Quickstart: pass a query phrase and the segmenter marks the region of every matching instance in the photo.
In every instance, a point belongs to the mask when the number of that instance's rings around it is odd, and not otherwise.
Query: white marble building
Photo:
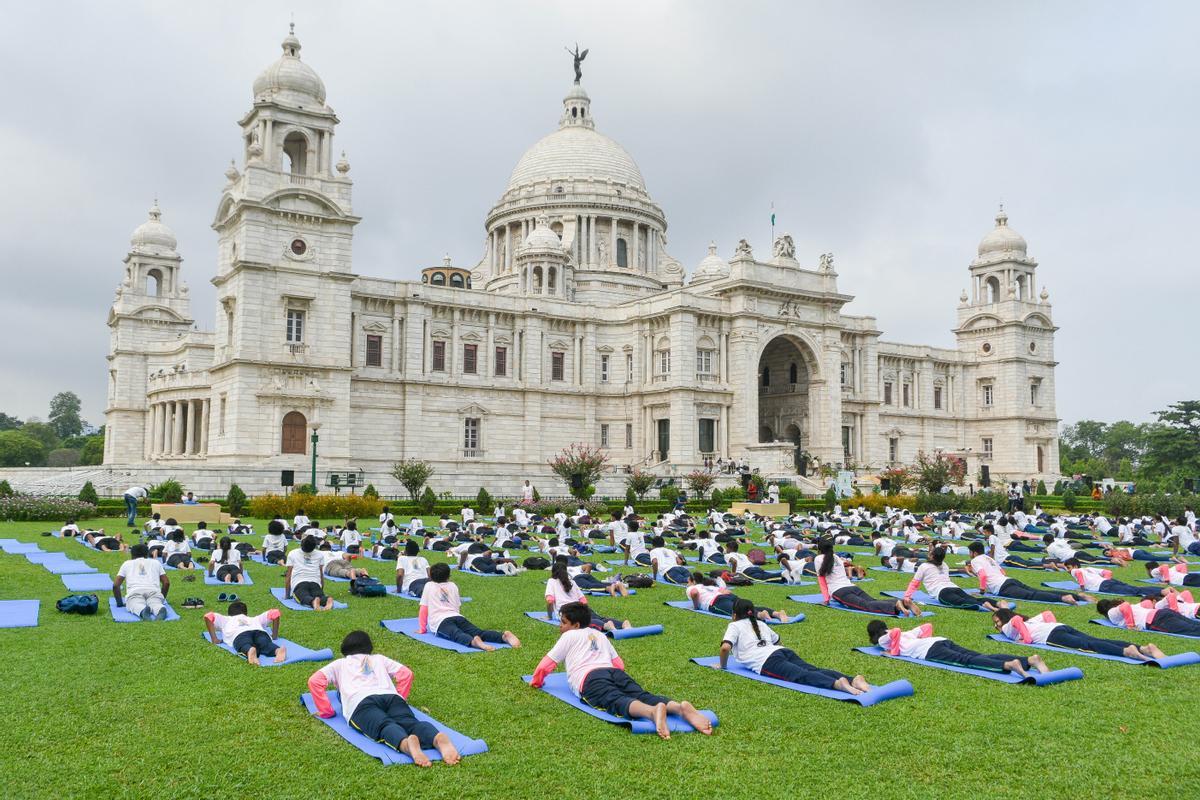
[[[348,161],[332,144],[337,119],[318,75],[300,57],[300,42],[289,34],[280,58],[253,81],[253,105],[241,120],[243,165],[230,165],[212,225],[217,234],[215,331],[196,331],[175,239],[156,206],[135,233],[111,314],[106,463],[133,472],[236,476],[260,490],[276,484],[281,468],[307,475],[313,426],[319,426],[319,472],[360,468],[382,489],[393,461],[418,456],[436,462],[438,489],[512,491],[513,475],[545,476],[547,457],[574,441],[607,447],[613,463],[678,474],[715,457],[746,457],[771,474],[793,474],[800,450],[823,464],[852,464],[864,472],[911,461],[921,449],[965,454],[973,477],[986,464],[995,477],[1052,476],[1058,465],[1052,313],[1025,244],[1001,212],[969,267],[969,290],[960,296],[954,347],[886,343],[873,317],[847,316],[831,254],[807,264],[797,259],[790,236],[779,237],[769,257],[759,259],[743,240],[725,261],[714,244],[690,273],[667,249],[667,218],[650,195],[635,161],[618,143],[598,131],[588,95],[577,82],[563,99],[557,128],[525,151],[487,219],[484,255],[471,270],[426,268],[421,282],[365,277],[352,258],[355,217]]]

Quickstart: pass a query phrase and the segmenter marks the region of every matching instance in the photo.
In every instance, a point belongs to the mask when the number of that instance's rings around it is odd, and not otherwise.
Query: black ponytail
[[[221,538],[220,543],[220,548],[222,555],[218,562],[225,565],[228,561],[232,544],[230,537],[226,536]]]
[[[833,539],[829,537],[822,537],[818,543],[818,553],[823,557],[821,566],[817,574],[823,577],[828,577],[832,571],[834,560],[836,556],[833,551]]]
[[[567,571],[567,563],[565,559],[558,559],[556,558],[551,568],[551,579],[556,579],[561,583],[564,593],[570,594],[572,587],[572,582]]]
[[[736,622],[742,619],[749,619],[756,638],[760,645],[765,644],[755,613],[755,608],[751,600],[743,598],[737,598],[734,602],[731,614],[732,620]]]
[[[936,546],[933,550],[928,561],[936,567],[940,568],[943,564],[947,551],[944,546]]]

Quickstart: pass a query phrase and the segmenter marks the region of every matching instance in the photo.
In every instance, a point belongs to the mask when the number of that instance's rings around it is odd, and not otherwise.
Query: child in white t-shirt
[[[569,575],[567,562],[561,558],[555,558],[549,578],[546,584],[545,596],[548,618],[554,619],[559,609],[569,603],[580,603],[587,605],[587,598]],[[591,614],[590,626],[603,631],[614,631],[619,627],[627,629],[633,627],[628,619],[619,622],[615,619],[601,615],[588,606]]]
[[[204,616],[210,639],[215,643],[219,641],[229,645],[238,653],[245,656],[250,664],[258,666],[260,657],[274,658],[275,663],[281,663],[286,660],[286,648],[276,644],[275,639],[279,638],[280,614],[279,609],[272,609],[254,617],[248,616],[248,608],[244,602],[236,601],[230,604],[227,615],[210,612]],[[268,624],[272,630],[267,632]]]
[[[519,639],[510,631],[506,630],[502,632],[481,629],[474,625],[461,614],[461,598],[457,585],[450,581],[449,564],[439,563],[430,567],[428,580],[423,589],[420,602],[418,632],[423,634],[431,631],[437,635],[459,644],[487,651],[495,650],[492,644],[504,642],[515,649],[521,646]]]
[[[130,559],[122,564],[113,583],[113,594],[117,605],[126,607],[129,612],[143,620],[166,620],[168,613],[165,605],[170,583],[160,562],[149,557],[148,548],[143,543],[130,547]],[[127,584],[126,598],[122,599],[122,586]]]

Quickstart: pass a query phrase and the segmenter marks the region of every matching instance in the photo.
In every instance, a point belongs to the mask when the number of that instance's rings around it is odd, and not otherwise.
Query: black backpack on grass
[[[83,615],[95,615],[99,606],[98,596],[94,594],[86,595],[69,595],[57,601],[56,608],[59,612]]]
[[[364,597],[378,597],[386,595],[386,588],[377,578],[370,577],[352,579],[350,585],[350,594]]]
[[[550,568],[550,562],[548,559],[538,556],[531,556],[524,559],[522,566],[528,570],[544,570]]]

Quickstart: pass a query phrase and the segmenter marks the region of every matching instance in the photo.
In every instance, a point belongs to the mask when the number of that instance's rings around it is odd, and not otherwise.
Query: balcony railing
[[[720,376],[715,374],[707,373],[696,373],[695,378],[698,383],[716,383],[720,381]]]
[[[482,448],[463,448],[463,458],[480,458],[483,456],[484,452]]]
[[[764,386],[759,383],[759,394],[762,395],[801,393],[800,384],[773,384],[768,386]]]

